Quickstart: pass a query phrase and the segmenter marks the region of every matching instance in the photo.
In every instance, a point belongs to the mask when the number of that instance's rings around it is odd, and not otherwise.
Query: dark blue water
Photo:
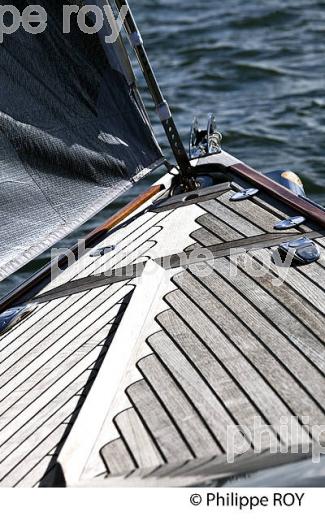
[[[280,167],[290,168],[301,175],[308,195],[325,205],[325,0],[229,0],[223,1],[181,0],[129,0],[164,93],[171,105],[182,135],[187,142],[190,124],[194,115],[199,115],[204,122],[210,110],[215,112],[224,138],[223,148],[257,168],[266,171]],[[154,180],[148,178],[67,240],[65,245],[73,242],[127,202]],[[42,265],[50,256],[47,254],[1,285],[0,294],[4,294]],[[147,92],[143,90],[144,99],[153,116],[154,128],[165,153],[169,154],[164,136],[159,125]],[[138,70],[140,86],[145,85]]]
[[[197,113],[205,118],[208,111],[215,111],[224,137],[224,147],[252,165],[265,171],[277,167],[289,167],[302,175],[308,191],[319,203],[325,201],[325,1],[281,0],[239,0],[213,1],[139,0],[133,3],[161,84],[172,105],[183,135],[186,137],[190,120]],[[158,135],[163,136],[158,128]]]

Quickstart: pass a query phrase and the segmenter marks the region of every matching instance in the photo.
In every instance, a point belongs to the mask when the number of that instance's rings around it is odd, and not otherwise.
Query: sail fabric
[[[161,159],[162,155],[138,98],[138,94],[125,73],[125,63],[119,63],[120,50],[113,45],[102,46],[100,34],[84,34],[77,25],[76,19],[72,17],[70,34],[62,34],[62,8],[66,1],[50,0],[36,2],[47,11],[48,23],[45,32],[35,35],[29,34],[22,27],[11,35],[4,35],[4,40],[0,47],[0,213],[0,281],[86,221],[150,170],[151,165]],[[33,2],[19,1],[14,4],[20,11]]]

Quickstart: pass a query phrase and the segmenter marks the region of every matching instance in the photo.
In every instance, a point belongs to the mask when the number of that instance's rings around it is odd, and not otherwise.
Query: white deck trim
[[[160,288],[169,282],[169,276],[165,277],[167,272],[152,261],[148,261],[147,265],[137,286],[121,322],[111,346],[104,360],[100,371],[65,444],[59,456],[58,461],[62,467],[67,485],[70,486],[78,483],[87,461],[118,390],[120,382],[126,370],[132,353],[141,337],[141,333],[152,313],[151,310]]]

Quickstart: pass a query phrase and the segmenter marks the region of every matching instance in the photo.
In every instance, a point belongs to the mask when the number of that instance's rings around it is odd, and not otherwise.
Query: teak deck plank
[[[229,201],[229,197],[222,195],[219,200],[237,214],[246,218],[249,222],[258,223],[258,226],[265,232],[274,232],[274,225],[280,220],[274,216],[271,213],[266,211],[260,207],[251,200],[245,200],[238,203]],[[303,273],[318,286],[325,287],[325,272],[317,262],[310,265],[296,268]],[[294,233],[296,229],[302,230],[307,229],[306,226],[300,226],[296,228],[285,232]]]
[[[251,222],[240,216],[230,209],[219,202],[212,200],[213,201],[208,201],[201,204],[201,207],[219,219],[243,234],[245,236],[250,237],[260,235],[264,233],[262,229],[256,225],[252,224]],[[236,204],[240,204],[239,202]]]
[[[194,458],[188,446],[164,409],[157,398],[153,393],[146,382],[142,380],[130,386],[126,391],[128,397],[148,429],[156,440],[162,454],[166,461],[174,461]]]
[[[106,466],[109,473],[116,475],[123,474],[127,474],[136,468],[135,464],[130,455],[130,454],[121,438],[118,438],[104,446],[101,450],[101,454]]]
[[[153,354],[139,361],[138,366],[144,377],[154,389],[177,424],[197,458],[206,453],[214,453],[218,450],[218,446],[205,426],[195,409],[160,362]]]
[[[236,292],[242,294],[247,300],[252,302],[259,311],[299,348],[307,355],[311,356],[312,361],[324,371],[325,367],[324,352],[324,344],[315,337],[302,323],[306,323],[315,332],[314,327],[320,338],[324,337],[324,326],[316,310],[310,311],[304,302],[287,287],[283,289],[283,284],[276,284],[276,278],[268,272],[263,277],[258,270],[261,266],[253,259],[247,255],[239,255],[233,261],[233,275],[231,275],[231,268],[228,259],[221,259],[214,263],[214,270],[220,274],[232,285]],[[202,245],[206,247],[205,236],[197,233],[196,237]],[[263,285],[268,287],[268,292],[263,290]],[[284,309],[285,304],[291,312]],[[283,296],[279,301],[279,295]],[[313,266],[305,266],[309,268]]]
[[[13,485],[16,487],[21,488],[34,488],[38,487],[43,486],[43,481],[44,477],[49,480],[51,487],[55,482],[54,478],[55,472],[55,460],[52,456],[46,455],[40,458],[38,463],[31,469],[21,478]]]
[[[110,269],[118,265],[123,259],[127,260],[128,255],[134,252],[142,242],[142,237],[153,236],[157,234],[158,229],[153,229],[165,219],[167,215],[158,215],[148,212],[129,222],[126,227],[122,226],[110,234],[96,247],[91,250],[114,245],[116,249],[102,257],[91,257],[90,252],[83,257],[80,261],[73,264],[42,291],[44,292],[68,281],[95,273]]]
[[[67,281],[117,267],[122,263],[129,261],[131,264],[134,259],[134,254],[137,257],[141,256],[143,251],[147,249],[146,239],[155,237],[160,228],[158,228],[152,231],[152,226],[157,223],[164,220],[168,214],[163,217],[151,216],[154,214],[148,213],[140,217],[140,223],[137,219],[129,224],[127,229],[131,228],[129,234],[124,228],[117,230],[114,234],[114,239],[110,237],[104,240],[100,247],[104,244],[111,245],[113,241],[117,248],[116,250],[102,258],[92,258],[89,256],[82,257],[80,261],[72,264],[70,268],[60,274],[44,291],[62,284]],[[61,314],[74,303],[85,297],[89,297],[89,293],[69,299],[65,298],[59,301],[55,301],[40,305],[40,309],[36,309],[29,317],[7,333],[1,337],[0,346],[0,352],[8,345],[12,345],[14,340],[18,337],[20,342],[22,334],[27,334],[27,340],[30,335],[30,330],[32,327],[33,335],[46,324],[51,323],[56,316]],[[145,216],[145,223],[149,225],[144,227],[144,225],[141,221]],[[137,251],[138,247],[142,247],[141,251]],[[85,304],[84,298],[81,305]],[[154,217],[154,221],[149,220]],[[55,316],[51,315],[52,311]]]
[[[275,393],[258,374],[255,366],[248,362],[249,354],[253,350],[257,359],[261,356],[261,360],[257,366],[263,374],[265,369],[260,366],[264,355],[259,353],[263,347],[249,335],[249,331],[242,326],[240,322],[218,303],[214,301],[212,308],[209,302],[206,290],[200,288],[201,297],[195,290],[194,280],[182,274],[177,277],[177,283],[188,295],[188,289],[196,300],[204,312],[180,292],[173,293],[167,297],[170,304],[199,335],[212,352],[216,358],[228,371],[234,379],[240,390],[246,394],[246,400],[255,406],[255,413],[248,414],[248,406],[238,406],[234,411],[237,415],[238,424],[248,427],[253,432],[255,416],[261,416],[263,423],[270,424],[275,432],[280,432],[281,418],[290,414],[288,409],[283,405]],[[231,394],[225,395],[227,387],[222,395],[223,401],[227,406],[227,400],[231,398]],[[228,339],[229,331],[236,329],[231,338],[233,346]],[[287,376],[280,386],[284,387],[287,383]],[[229,406],[233,406],[231,400]]]
[[[85,354],[79,351],[79,347],[83,347],[92,338],[91,326],[95,327],[99,326],[102,327],[103,317],[106,322],[107,335],[109,335],[112,325],[110,322],[114,316],[113,312],[108,313],[109,299],[99,310],[100,314],[91,314],[86,317],[75,327],[59,338],[60,342],[51,336],[45,341],[33,349],[25,358],[15,365],[2,376],[3,382],[0,389],[0,396],[1,400],[0,407],[1,412],[12,400],[12,392],[21,389],[27,392],[27,388],[32,389],[37,385],[36,393],[42,393],[57,380],[65,376],[65,365],[67,369],[78,363],[80,356]],[[86,350],[86,354],[92,352],[95,347],[90,345]],[[67,360],[66,364],[61,363],[62,358]]]
[[[40,460],[44,457],[44,453],[48,453],[52,448],[60,443],[65,430],[63,425],[59,425],[52,433],[19,463],[8,474],[1,482],[1,486],[6,486],[4,487],[22,485],[32,487],[35,481],[31,474],[36,466],[37,467]],[[46,470],[51,461],[51,457],[47,457]],[[37,474],[42,476],[42,472]]]
[[[67,387],[63,389],[47,401],[48,395],[39,397],[40,402],[33,403],[20,414],[16,417],[1,430],[1,456],[0,460],[3,460],[11,454],[14,449],[22,447],[27,452],[34,446],[34,442],[38,435],[46,435],[49,428],[53,429],[59,424],[65,421],[71,413],[70,405],[70,401],[73,401],[72,406],[77,406],[79,399],[76,399],[77,392],[85,386],[90,374],[85,371],[74,379],[71,380]],[[66,405],[69,412],[61,411]],[[10,465],[10,460],[7,460],[6,466]]]
[[[292,409],[299,410],[301,401],[305,396],[303,391],[298,383],[292,378],[288,372],[272,355],[268,349],[263,348],[258,339],[247,330],[240,321],[236,319],[227,312],[221,322],[221,315],[222,307],[218,306],[216,309],[217,318],[219,326],[224,333],[231,336],[232,340],[244,355],[261,374],[265,377],[276,392],[282,396],[283,402],[287,403]],[[288,412],[288,409],[283,407],[279,402],[276,402],[276,409],[285,416]],[[180,310],[188,306],[188,300],[185,300],[184,307],[180,307]],[[266,396],[272,396],[272,392],[266,390]],[[183,343],[183,338],[180,339]],[[243,342],[243,335],[245,339]]]
[[[242,238],[245,234],[240,233],[234,229],[212,214],[207,213],[201,217],[197,221],[201,227],[198,231],[198,233],[202,232],[206,230],[210,231],[212,235],[216,237],[219,241],[226,242],[230,242]]]
[[[244,216],[250,222],[256,222],[261,229],[266,232],[273,230],[274,232],[273,226],[277,221],[277,219],[273,219],[271,213],[264,212],[265,214],[263,219],[261,211],[264,211],[251,200],[245,200],[238,203],[231,202],[223,195],[219,199],[237,215]],[[296,267],[297,270],[302,273],[318,286],[323,287],[325,286],[325,273],[321,266],[317,263],[313,263],[313,264],[301,267]],[[299,226],[297,229],[303,230],[307,226]],[[289,229],[289,233],[295,231]]]
[[[286,269],[282,276],[282,268],[275,266],[271,260],[271,252],[264,250],[259,250],[250,254],[268,268],[271,272],[277,275],[281,274],[281,279],[303,297],[306,302],[313,305],[315,309],[324,315],[325,313],[325,304],[324,291],[314,284],[309,280],[295,268]]]
[[[195,242],[196,243],[191,246],[191,250],[193,250],[198,248],[200,247],[199,242],[206,244],[206,246],[213,246],[217,244],[221,244],[223,242],[213,234],[206,229],[202,228],[200,228],[192,233],[191,237]]]
[[[204,311],[206,316],[218,326],[227,331],[228,337],[237,342],[247,343],[250,330],[259,336],[261,350],[264,344],[286,367],[290,367],[290,371],[304,388],[303,397],[300,406],[300,412],[296,415],[310,415],[316,423],[323,418],[324,414],[321,410],[325,393],[324,378],[315,368],[302,357],[297,349],[266,320],[261,315],[261,314],[228,285],[224,284],[215,272],[207,280],[208,289],[188,275],[182,274],[177,276],[178,282],[187,295],[192,297]],[[196,306],[196,318],[193,323],[201,322],[200,336],[215,345],[217,340],[216,329],[210,325],[208,319],[200,314]],[[187,309],[187,316],[190,303],[184,299],[182,310]],[[270,401],[267,408],[273,411],[272,415],[277,413],[277,406],[272,407]],[[271,392],[264,392],[264,400],[272,396]],[[225,360],[229,360],[229,354],[225,351],[224,356]],[[215,298],[209,298],[209,291],[215,294]],[[233,313],[227,312],[227,307],[232,309]],[[250,378],[254,377],[252,373],[249,379],[250,383],[254,384]],[[218,302],[217,298],[223,298],[222,303]],[[220,341],[218,352],[220,353]],[[241,367],[239,362],[239,373]],[[310,394],[314,397],[312,401]]]
[[[53,447],[57,446],[61,441],[66,429],[64,425],[60,425],[53,431],[28,453],[24,453],[24,457],[19,459],[19,461],[16,466],[13,466],[11,470],[7,474],[1,478],[1,486],[14,486],[22,479],[30,473],[39,462],[40,458],[44,457],[44,453],[49,453]]]
[[[218,397],[203,378],[193,365],[186,359],[184,355],[171,339],[165,333],[158,333],[148,339],[150,346],[157,355],[172,373],[174,377],[179,383],[188,397],[204,419],[214,437],[221,448],[220,452],[226,451],[227,443],[227,427],[236,427],[234,420],[225,408]],[[251,443],[240,437],[234,449],[242,450],[246,449]]]
[[[245,237],[257,236],[261,231],[254,226],[255,231],[255,235],[252,235],[251,223],[247,228],[242,223],[240,227],[236,225],[238,216],[235,212],[229,209],[228,215],[228,223],[234,227],[230,229],[228,225],[224,226],[226,232],[223,238],[222,232],[223,227],[219,220],[215,220],[212,215],[215,214],[219,218],[224,213],[218,210],[211,204],[216,201],[209,201],[209,206],[205,207],[208,203],[204,203],[204,207],[209,210],[211,214],[200,218],[199,221],[207,230],[216,235],[219,240],[221,238],[227,241],[236,240]],[[286,282],[299,292],[318,309],[325,314],[324,292],[314,283],[310,283],[315,277],[315,273],[318,272],[318,281],[324,275],[322,267],[317,264],[310,265],[303,268],[305,275],[311,266],[312,273],[309,279],[295,268],[290,268],[286,274]],[[277,272],[277,268],[272,262],[270,257],[266,251],[255,251],[251,253],[254,257],[259,258],[263,255],[266,261],[266,265],[269,270]],[[196,240],[200,241],[204,241],[206,237],[198,230],[195,235]]]
[[[219,361],[216,356],[212,354],[210,349],[192,332],[181,318],[174,311],[167,311],[157,317],[158,322],[173,340],[195,368],[224,405],[229,411],[236,422],[252,431],[255,416],[259,414],[258,410],[247,397],[233,377]],[[274,438],[274,433],[270,430],[270,435]],[[171,296],[176,297],[175,292]]]
[[[322,289],[325,285],[325,270],[320,263],[324,259],[321,257],[319,261],[309,265],[303,266],[299,266],[298,265],[297,270],[303,274],[308,278],[315,284]],[[322,255],[324,258],[324,252],[322,252]]]
[[[1,376],[0,381],[0,394],[1,398],[23,383],[27,378],[31,377],[39,370],[46,366],[50,372],[51,366],[60,356],[64,355],[68,356],[88,345],[84,350],[91,348],[93,334],[90,328],[91,326],[95,327],[100,333],[100,328],[105,331],[107,339],[113,326],[112,321],[116,313],[118,306],[118,302],[112,302],[112,308],[109,300],[95,311],[85,315],[75,324],[72,323],[52,333],[39,343],[34,346],[29,344],[26,348],[17,352],[17,356],[13,356],[7,361],[10,361]],[[99,344],[105,341],[105,337],[99,335]],[[130,289],[129,287],[125,294],[129,293]],[[119,296],[124,295],[121,292]]]
[[[301,322],[292,311],[290,312],[281,305],[278,300],[272,297],[257,284],[255,278],[251,278],[242,271],[238,270],[235,278],[229,277],[229,260],[222,260],[215,263],[215,271],[231,284],[234,290],[242,296],[249,302],[254,305],[254,308],[275,327],[308,358],[310,359],[313,364],[321,369],[325,375],[324,344],[315,337]],[[224,284],[219,277],[219,286]],[[230,285],[226,285],[227,291]]]
[[[265,208],[255,202],[255,197],[249,200],[235,201],[230,200],[232,193],[224,195],[219,197],[219,201],[228,208],[239,216],[245,218],[247,222],[249,222],[257,226],[262,230],[266,232],[274,232],[274,225],[284,218],[282,218],[269,211]],[[298,228],[288,231],[294,233]]]
[[[3,460],[1,467],[1,471],[9,471],[13,464],[18,464],[24,467],[24,456],[32,450],[39,436],[45,435],[48,429],[54,429],[65,421],[76,408],[80,398],[76,397],[78,393],[82,390],[88,381],[91,373],[88,369],[92,362],[97,359],[98,354],[95,349],[76,364],[60,379],[43,393],[39,391],[37,395],[34,396],[34,400],[30,400],[18,409],[14,406],[8,409],[8,411],[2,418],[2,425],[0,433],[1,451],[1,460]],[[62,413],[62,405],[72,400],[72,408],[68,403],[69,411]],[[16,453],[11,453],[18,445],[19,449]]]
[[[158,466],[164,462],[158,450],[149,434],[135,410],[131,408],[120,413],[114,420],[118,430],[122,438],[127,445],[137,463],[137,467],[151,467]]]
[[[268,271],[262,276],[255,276],[254,279],[255,284],[260,286],[272,296],[279,304],[279,312],[282,313],[284,307],[296,319],[297,319],[322,341],[324,337],[324,318],[321,313],[314,308],[298,293],[293,290],[293,288],[278,278],[274,273]],[[246,256],[242,255],[237,258],[236,260],[238,267],[244,268],[247,261]],[[249,260],[252,264],[253,269],[259,270],[264,265],[253,258],[249,258]]]

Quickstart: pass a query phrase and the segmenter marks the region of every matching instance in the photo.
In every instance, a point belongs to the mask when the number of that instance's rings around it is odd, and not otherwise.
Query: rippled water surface
[[[185,138],[192,115],[197,113],[204,117],[211,110],[216,112],[219,124],[224,136],[224,148],[263,171],[277,167],[289,167],[302,175],[309,194],[320,202],[325,202],[325,101],[324,93],[325,81],[325,2],[309,0],[257,0],[195,1],[181,2],[173,0],[137,0],[134,9],[142,29],[163,89],[174,108],[175,115]]]
[[[187,141],[190,124],[194,115],[199,115],[204,122],[209,111],[215,111],[224,139],[224,148],[246,162],[263,171],[284,167],[292,169],[302,176],[308,195],[320,203],[325,204],[325,36],[325,1],[306,0],[227,0],[223,1],[129,0],[164,92],[171,105],[182,135]],[[66,244],[83,235],[153,181],[150,177],[67,240]],[[0,290],[2,295],[45,262],[49,255],[44,256],[3,284]],[[151,105],[149,95],[143,90],[145,100],[152,114],[156,133],[166,153],[166,142]],[[140,85],[144,85],[138,70]]]

